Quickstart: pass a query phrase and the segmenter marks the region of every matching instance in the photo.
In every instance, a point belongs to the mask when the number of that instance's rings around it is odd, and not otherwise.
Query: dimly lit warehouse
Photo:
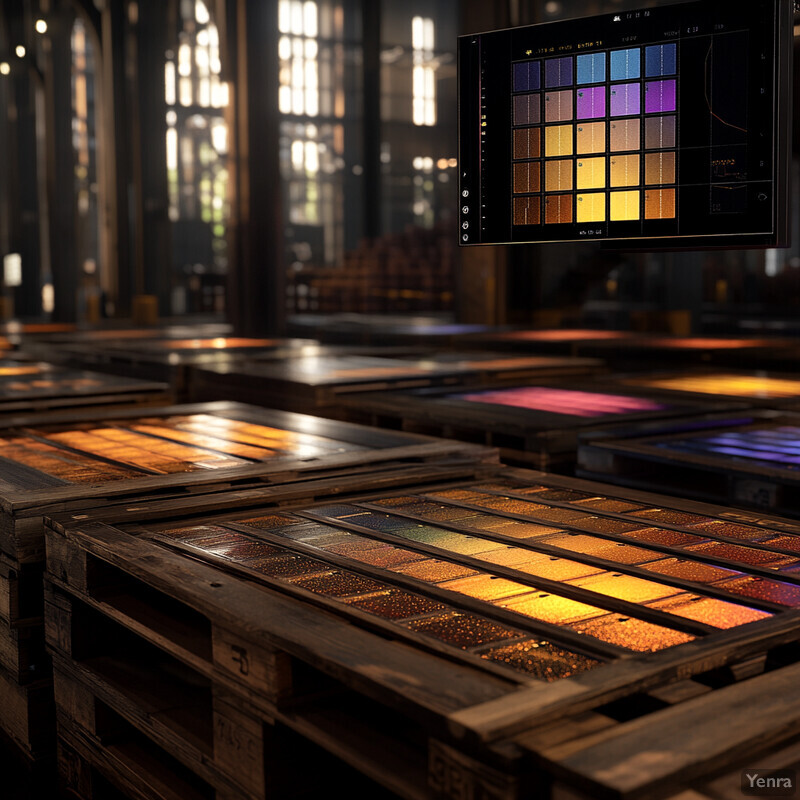
[[[799,3],[779,0],[0,0],[0,588],[0,799],[5,800],[288,800],[326,796],[395,800],[732,800],[796,795],[800,761],[800,318]]]

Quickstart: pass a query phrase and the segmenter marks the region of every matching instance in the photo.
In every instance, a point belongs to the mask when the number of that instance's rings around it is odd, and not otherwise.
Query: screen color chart
[[[520,61],[512,64],[513,174],[513,225],[577,224],[590,226],[608,221],[637,222],[643,219],[674,219],[676,215],[676,183],[678,169],[676,147],[678,82],[676,42],[580,55]]]
[[[778,246],[787,242],[790,135],[791,15],[789,5],[777,0],[731,3],[724,0],[699,0],[495,31],[459,37],[459,239],[461,244],[606,240],[638,240],[634,246],[682,248],[752,245]]]

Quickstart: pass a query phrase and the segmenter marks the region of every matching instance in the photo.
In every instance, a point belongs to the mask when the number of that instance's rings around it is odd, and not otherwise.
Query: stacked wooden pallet
[[[150,405],[168,403],[170,399],[167,384],[158,382],[141,380],[61,367],[44,362],[0,361],[0,414],[37,412],[68,408],[79,408],[91,406]]]
[[[295,491],[308,498],[303,482],[315,477],[317,490],[334,495],[344,485],[391,483],[439,472],[472,475],[492,453],[463,445],[389,433],[282,412],[268,411],[230,403],[201,405],[77,412],[8,418],[0,422],[0,646],[0,725],[30,759],[47,754],[54,725],[45,723],[52,706],[52,681],[43,646],[42,579],[45,558],[43,515],[68,510],[80,515],[93,508],[124,507],[155,497],[190,498],[190,505],[202,496],[236,488],[241,494],[256,486],[275,486],[278,493],[290,498]],[[239,503],[238,492],[228,493],[227,502]]]
[[[303,348],[314,343],[308,340],[217,337],[177,339],[172,338],[150,339],[134,339],[100,345],[81,341],[59,343],[51,352],[53,358],[67,365],[131,377],[155,379],[168,383],[178,399],[184,400],[188,398],[189,372],[193,366],[228,362],[244,354],[278,357],[289,357],[299,354]]]
[[[585,376],[602,372],[602,363],[594,359],[563,358],[540,356],[504,356],[491,353],[470,353],[441,355],[430,353],[424,356],[406,359],[372,356],[338,355],[308,356],[265,362],[231,362],[194,368],[191,377],[193,400],[207,400],[214,397],[300,411],[340,416],[342,399],[352,395],[433,386],[453,386],[474,382],[482,383],[526,380],[539,381],[568,376]]]
[[[701,418],[690,416],[669,422],[633,426],[616,431],[600,429],[582,438],[578,454],[578,470],[580,474],[644,488],[656,487],[686,496],[754,507],[766,507],[776,512],[796,517],[800,515],[800,482],[797,469],[800,464],[800,415],[787,411],[761,409],[724,415],[718,414]]]
[[[729,401],[720,402],[715,398],[657,398],[614,384],[603,377],[592,380],[554,382],[545,378],[512,383],[422,389],[403,391],[362,393],[341,399],[339,417],[350,421],[483,444],[498,448],[506,461],[545,469],[565,470],[575,464],[579,435],[601,428],[611,430],[647,420],[668,420],[675,417],[741,408],[743,404]]]
[[[500,469],[487,480],[425,483],[398,491],[345,494],[324,504],[264,502],[256,493],[224,508],[224,495],[191,503],[156,502],[121,511],[60,515],[48,522],[46,600],[47,643],[54,658],[63,775],[88,797],[95,786],[111,783],[137,798],[264,798],[279,785],[288,797],[310,777],[312,795],[330,787],[329,775],[310,770],[302,742],[311,742],[403,798],[571,799],[700,797],[739,768],[766,766],[761,757],[800,738],[800,613],[800,527],[791,522],[538,473]],[[297,760],[282,745],[295,742]]]

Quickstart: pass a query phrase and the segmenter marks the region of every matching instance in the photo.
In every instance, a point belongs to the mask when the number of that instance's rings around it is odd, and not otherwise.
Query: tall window
[[[286,238],[288,263],[297,269],[303,266],[324,266],[339,263],[345,250],[355,246],[358,234],[360,191],[358,177],[363,171],[360,161],[360,131],[356,123],[360,110],[359,48],[356,41],[357,3],[353,0],[278,0],[278,15],[280,72],[279,77],[279,110],[281,114],[280,160],[288,225]]]
[[[223,115],[229,99],[228,85],[220,79],[221,68],[219,33],[203,0],[180,0],[181,29],[179,33],[177,50],[168,51],[165,67],[165,97],[167,108],[166,148],[169,196],[169,216],[173,223],[174,264],[178,272],[174,277],[172,298],[173,312],[200,311],[221,311],[224,303],[224,278],[228,264],[226,227],[229,214],[228,189],[228,129]]]
[[[436,77],[435,73],[436,63],[434,59],[434,20],[427,17],[416,16],[412,19],[413,79],[413,121],[416,126],[432,126],[436,124]]]
[[[79,16],[74,22],[71,38],[72,62],[72,137],[74,156],[74,187],[76,202],[76,258],[79,271],[79,294],[82,317],[91,306],[93,316],[100,312],[101,277],[99,267],[99,229],[95,99],[95,52],[83,22]]]

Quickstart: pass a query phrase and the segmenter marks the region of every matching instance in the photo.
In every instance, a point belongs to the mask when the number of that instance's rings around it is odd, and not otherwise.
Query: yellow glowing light
[[[10,65],[6,62],[0,62],[0,74],[4,75],[8,75],[10,72]]]
[[[706,394],[718,394],[765,399],[800,396],[800,380],[775,378],[754,375],[719,374],[717,375],[680,375],[646,379],[628,379],[625,384],[646,386],[650,388],[657,388]]]
[[[46,33],[48,29],[47,22],[43,19],[37,19],[35,23],[35,29],[37,33],[42,34]]]
[[[26,48],[22,45],[17,45],[15,49],[15,52],[18,58],[24,58],[26,54]]]

